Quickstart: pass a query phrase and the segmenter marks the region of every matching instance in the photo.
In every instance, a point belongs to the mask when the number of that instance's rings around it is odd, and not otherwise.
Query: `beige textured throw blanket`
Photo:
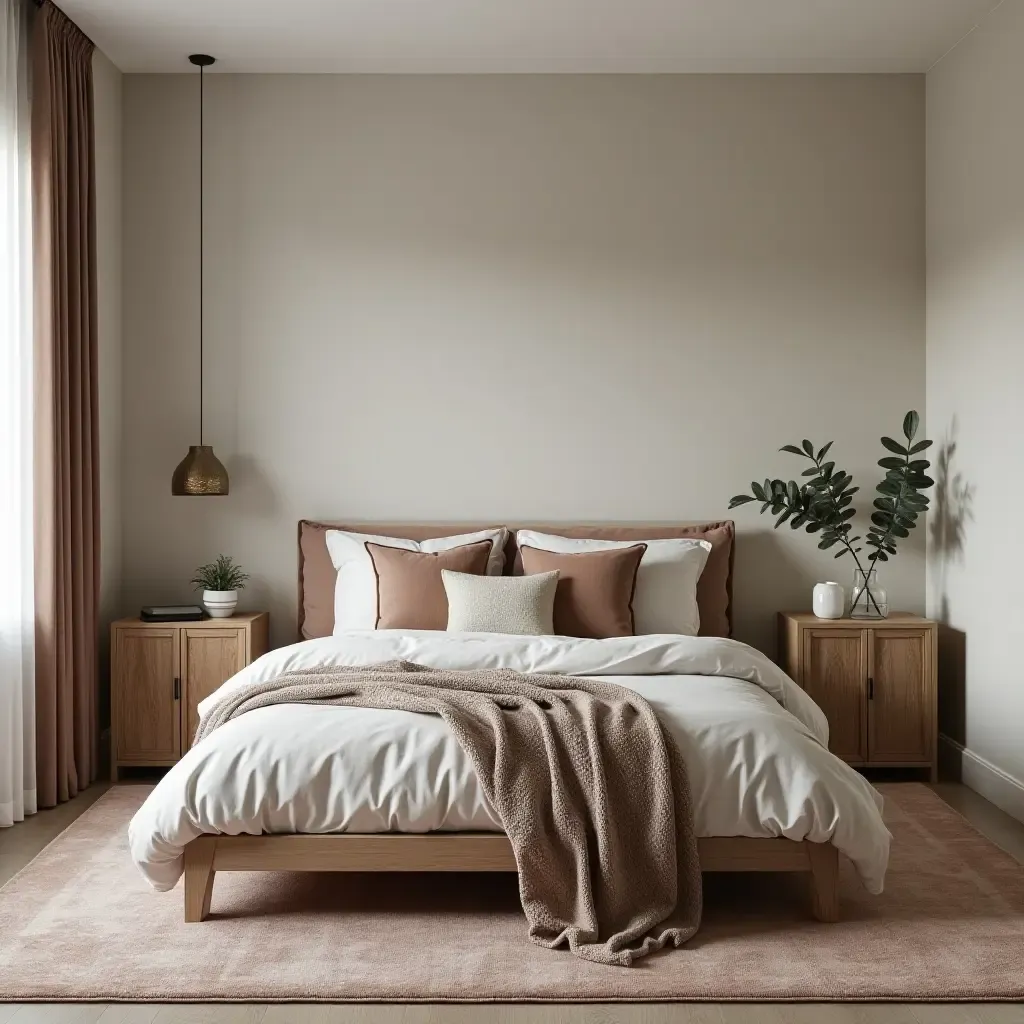
[[[575,955],[595,962],[628,966],[637,958],[670,943],[679,946],[697,931],[701,910],[701,879],[684,762],[649,705],[637,692],[608,683],[562,675],[524,675],[511,670],[441,671],[396,660],[365,669],[328,667],[290,673],[226,693],[205,715],[196,734],[197,742],[227,721],[255,708],[284,703],[314,703],[405,710],[442,716],[469,757],[513,847],[519,871],[519,888],[532,942],[554,948],[566,941]]]

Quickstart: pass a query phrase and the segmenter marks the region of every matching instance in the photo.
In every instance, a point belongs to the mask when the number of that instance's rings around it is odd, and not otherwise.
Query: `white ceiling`
[[[193,51],[209,52],[219,59],[215,71],[241,72],[924,72],[997,5],[999,0],[55,0],[121,69],[128,72],[191,72],[186,56]]]

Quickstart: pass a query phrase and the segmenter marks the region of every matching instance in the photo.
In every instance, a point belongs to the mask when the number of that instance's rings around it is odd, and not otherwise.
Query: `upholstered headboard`
[[[633,541],[643,539],[682,538],[704,539],[711,543],[712,549],[697,589],[702,635],[731,636],[733,627],[732,576],[734,553],[734,522],[727,521],[681,524],[601,525],[548,524],[544,525],[474,524],[428,524],[331,523],[301,520],[298,525],[298,625],[300,638],[307,639],[331,635],[334,623],[334,595],[336,574],[326,545],[326,531],[335,529],[422,541],[431,538],[467,533],[500,525],[506,525],[511,534],[505,551],[505,574],[513,574],[517,566],[516,530],[527,529],[573,537]]]

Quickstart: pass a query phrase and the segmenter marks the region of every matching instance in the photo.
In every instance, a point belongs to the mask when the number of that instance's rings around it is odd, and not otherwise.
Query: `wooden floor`
[[[0,1024],[296,1024],[591,1024],[856,1024],[1024,1024],[1024,1004],[726,1004],[498,1005],[299,1005],[177,1004],[173,1005],[29,1004],[0,1004]],[[0,885],[7,881],[106,790],[108,784],[99,784],[57,809],[45,811],[10,829],[0,830]],[[983,833],[1024,864],[1024,826],[964,786],[954,783],[940,783],[932,788]],[[0,993],[4,981],[0,966]]]

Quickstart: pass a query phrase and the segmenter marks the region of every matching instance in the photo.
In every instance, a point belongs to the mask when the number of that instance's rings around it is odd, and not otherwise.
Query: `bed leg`
[[[830,843],[821,843],[805,842],[809,860],[811,879],[812,913],[818,921],[833,923],[839,920],[838,863],[838,850]]]
[[[214,866],[214,858],[216,839],[212,837],[200,837],[187,844],[184,850],[184,920],[188,923],[201,922],[209,916],[215,873]]]

